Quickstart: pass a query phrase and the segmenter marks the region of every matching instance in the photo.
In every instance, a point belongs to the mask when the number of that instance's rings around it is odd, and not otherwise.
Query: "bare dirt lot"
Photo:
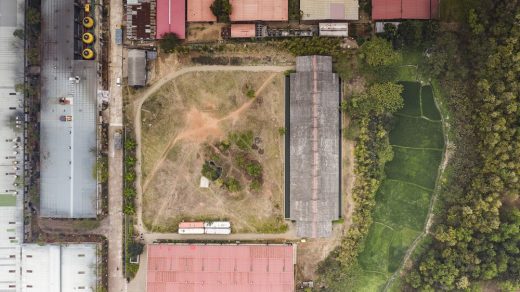
[[[234,232],[283,232],[285,227],[282,211],[283,203],[283,137],[278,130],[284,125],[284,78],[282,73],[230,72],[199,72],[182,75],[161,88],[157,93],[142,105],[142,153],[143,221],[150,231],[172,232],[176,230],[178,222],[182,220],[225,219],[232,221]],[[225,175],[236,178],[241,190],[232,192],[220,181],[212,182],[209,189],[199,189],[202,165],[215,155],[220,159],[218,163],[226,167]],[[259,162],[263,170],[260,177],[261,185],[258,191],[251,190],[252,178],[236,169],[236,153],[241,153],[250,161]],[[253,144],[239,151],[232,144],[228,150],[221,147],[222,143],[230,140],[230,135],[243,133],[251,131]]]

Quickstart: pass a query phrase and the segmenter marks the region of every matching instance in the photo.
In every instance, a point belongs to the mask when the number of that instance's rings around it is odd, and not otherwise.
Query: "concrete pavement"
[[[109,109],[110,113],[109,134],[109,216],[110,228],[108,234],[108,272],[109,274],[108,287],[109,292],[126,292],[126,280],[124,276],[123,255],[123,212],[122,214],[123,196],[122,192],[123,186],[123,150],[114,148],[114,135],[116,131],[121,131],[123,124],[122,97],[122,91],[121,86],[116,85],[116,79],[122,77],[122,58],[123,46],[115,44],[115,30],[121,27],[123,20],[123,4],[121,0],[110,0],[110,11],[109,15],[110,31],[109,64],[109,82],[110,102]]]

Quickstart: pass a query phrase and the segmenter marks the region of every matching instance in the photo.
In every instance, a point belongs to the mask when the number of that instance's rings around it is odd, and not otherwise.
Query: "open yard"
[[[444,141],[439,113],[435,105],[431,86],[422,86],[415,82],[402,82],[405,88],[403,94],[405,101],[405,107],[396,114],[396,124],[390,135],[390,142],[393,146],[394,158],[391,162],[387,163],[385,168],[386,178],[382,183],[376,195],[376,206],[373,217],[374,221],[365,242],[365,248],[358,258],[362,271],[359,275],[355,276],[352,291],[381,291],[390,277],[399,267],[408,248],[414,240],[423,230],[444,149]]]
[[[150,231],[175,232],[179,221],[186,220],[204,220],[223,219],[231,221],[234,232],[283,232],[286,228],[283,218],[283,148],[284,102],[284,77],[282,73],[221,71],[186,73],[169,82],[143,104],[141,113],[142,131],[142,160],[143,222]],[[207,189],[199,187],[202,172],[213,180]]]

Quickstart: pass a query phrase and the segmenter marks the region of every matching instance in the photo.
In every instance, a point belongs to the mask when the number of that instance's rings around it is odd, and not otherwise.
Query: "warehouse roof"
[[[186,23],[186,0],[157,0],[157,33],[156,38],[161,38],[163,34],[172,32],[176,34],[180,39],[185,39]]]
[[[300,9],[303,13],[302,20],[359,20],[359,0],[322,0],[318,1],[314,0],[300,0]]]
[[[296,58],[296,73],[290,74],[289,121],[289,165],[285,167],[289,172],[288,178],[290,205],[290,212],[289,217],[296,222],[297,235],[301,237],[325,237],[330,236],[332,228],[332,221],[340,218],[340,168],[341,164],[340,145],[341,136],[339,102],[340,104],[340,81],[338,75],[332,72],[332,59],[328,56],[301,56]]]
[[[230,0],[232,7],[232,12],[230,16],[231,21],[253,21],[257,20],[264,21],[288,21],[288,0]]]
[[[393,19],[427,19],[438,18],[439,13],[438,8],[439,0],[372,0],[372,19],[376,20]]]
[[[187,0],[187,22],[213,22],[217,20],[216,16],[211,11],[210,7],[214,0]]]
[[[0,291],[15,291],[20,285],[20,274],[11,272],[20,270],[20,246],[23,239],[23,186],[20,179],[23,175],[24,153],[23,119],[24,121],[23,94],[15,91],[15,85],[23,82],[24,75],[23,48],[23,41],[12,35],[17,28],[24,29],[24,0],[15,1],[0,1],[0,138],[0,247]],[[20,124],[15,123],[18,116]]]
[[[155,2],[129,3],[127,1],[127,13],[126,11],[127,23],[128,23],[126,33],[128,39],[135,40],[147,40],[155,38],[155,31],[156,15]]]
[[[97,279],[97,263],[96,244],[43,245],[33,244],[26,244],[22,246],[21,267],[22,280],[21,283],[23,288],[31,287],[26,291],[51,292],[90,291],[96,291]]]
[[[292,245],[208,245],[186,244],[159,244],[147,246],[148,259],[147,276],[147,292],[182,292],[187,291],[210,292],[258,292],[262,291],[277,292],[294,292],[294,250]]]
[[[128,85],[133,86],[146,86],[146,78],[147,74],[146,69],[146,51],[134,49],[130,49],[128,52]]]
[[[82,218],[95,217],[97,212],[97,183],[92,174],[95,167],[96,155],[97,139],[97,65],[95,61],[76,60],[77,51],[74,47],[75,34],[80,24],[75,24],[75,4],[68,0],[51,0],[42,2],[41,10],[42,22],[42,70],[40,129],[40,166],[41,170],[40,187],[41,191],[40,204],[41,217]],[[70,98],[74,103],[66,105],[59,104],[58,99],[63,97]],[[60,121],[60,116],[72,116],[72,121]]]

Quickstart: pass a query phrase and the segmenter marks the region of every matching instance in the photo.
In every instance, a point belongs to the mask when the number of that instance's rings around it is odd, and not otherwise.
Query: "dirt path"
[[[177,142],[184,139],[193,140],[199,143],[206,141],[208,137],[213,136],[216,138],[221,137],[223,133],[219,125],[222,121],[231,120],[234,125],[242,113],[249,108],[256,99],[277,74],[278,73],[274,73],[268,77],[255,93],[255,98],[252,98],[237,109],[220,119],[216,119],[207,114],[203,113],[193,107],[188,114],[187,123],[187,127],[170,141],[151,171],[148,175],[143,185],[143,192],[146,191],[149,184],[153,179],[156,173],[167,157],[170,150],[175,146]]]
[[[293,68],[290,66],[196,66],[192,67],[186,67],[168,74],[148,88],[133,102],[134,123],[137,146],[136,154],[137,158],[136,169],[137,178],[136,183],[136,198],[137,202],[136,206],[137,220],[137,224],[136,228],[139,233],[145,233],[146,231],[142,219],[142,196],[143,192],[142,175],[141,166],[142,168],[141,130],[142,126],[141,119],[141,109],[144,102],[153,94],[163,86],[172,80],[187,73],[194,72],[226,71],[230,72],[235,71],[260,72],[284,72]],[[173,144],[178,141],[173,141],[169,144]]]

